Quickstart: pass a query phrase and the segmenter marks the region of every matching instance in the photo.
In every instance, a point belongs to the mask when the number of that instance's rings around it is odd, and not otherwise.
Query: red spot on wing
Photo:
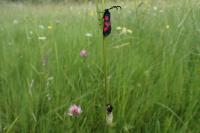
[[[108,16],[104,16],[104,20],[107,21],[109,20],[109,17]]]
[[[104,27],[103,31],[106,32],[108,31],[108,28],[106,27]]]
[[[105,22],[104,25],[105,26],[107,27],[111,25],[110,24],[109,22]]]

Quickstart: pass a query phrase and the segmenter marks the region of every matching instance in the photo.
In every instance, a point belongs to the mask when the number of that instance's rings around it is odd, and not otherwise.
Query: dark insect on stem
[[[111,6],[113,7],[104,10],[103,15],[103,36],[106,37],[111,33],[111,15],[109,11],[114,8],[117,9],[121,9],[121,6]]]
[[[107,109],[106,107],[107,113],[108,114],[112,113],[113,109],[112,105],[110,104],[108,104],[106,105]]]

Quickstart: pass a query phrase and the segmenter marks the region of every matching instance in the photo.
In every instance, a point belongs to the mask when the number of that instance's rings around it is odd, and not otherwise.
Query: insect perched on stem
[[[109,11],[114,8],[118,9],[119,7],[121,10],[121,6],[112,6],[111,8],[107,9],[104,10],[103,15],[103,36],[106,37],[111,33],[111,15]]]
[[[113,108],[111,104],[107,104],[106,107],[107,112],[106,117],[106,121],[107,125],[112,126],[113,124],[113,115],[112,111],[113,113]]]

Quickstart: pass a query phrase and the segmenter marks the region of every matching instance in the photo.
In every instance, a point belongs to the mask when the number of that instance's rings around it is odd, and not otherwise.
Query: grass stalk
[[[104,78],[104,85],[105,99],[105,103],[107,104],[109,100],[108,95],[108,88],[107,73],[107,50],[105,41],[105,37],[103,37],[103,64]]]

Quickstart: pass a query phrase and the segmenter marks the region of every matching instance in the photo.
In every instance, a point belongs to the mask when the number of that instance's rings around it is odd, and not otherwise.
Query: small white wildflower
[[[122,28],[118,26],[116,29],[117,30],[121,30]]]
[[[131,34],[133,33],[132,30],[128,29],[127,32]]]
[[[90,33],[86,33],[85,36],[87,37],[91,37],[94,36]]]
[[[127,29],[128,28],[124,27],[121,29],[126,31]]]
[[[126,34],[127,32],[127,28],[123,27],[121,33],[122,34]]]
[[[155,6],[153,8],[156,12],[158,8]]]
[[[46,40],[46,37],[45,36],[42,36],[38,37],[38,40]]]
[[[168,25],[166,25],[166,29],[169,29],[171,27]]]

